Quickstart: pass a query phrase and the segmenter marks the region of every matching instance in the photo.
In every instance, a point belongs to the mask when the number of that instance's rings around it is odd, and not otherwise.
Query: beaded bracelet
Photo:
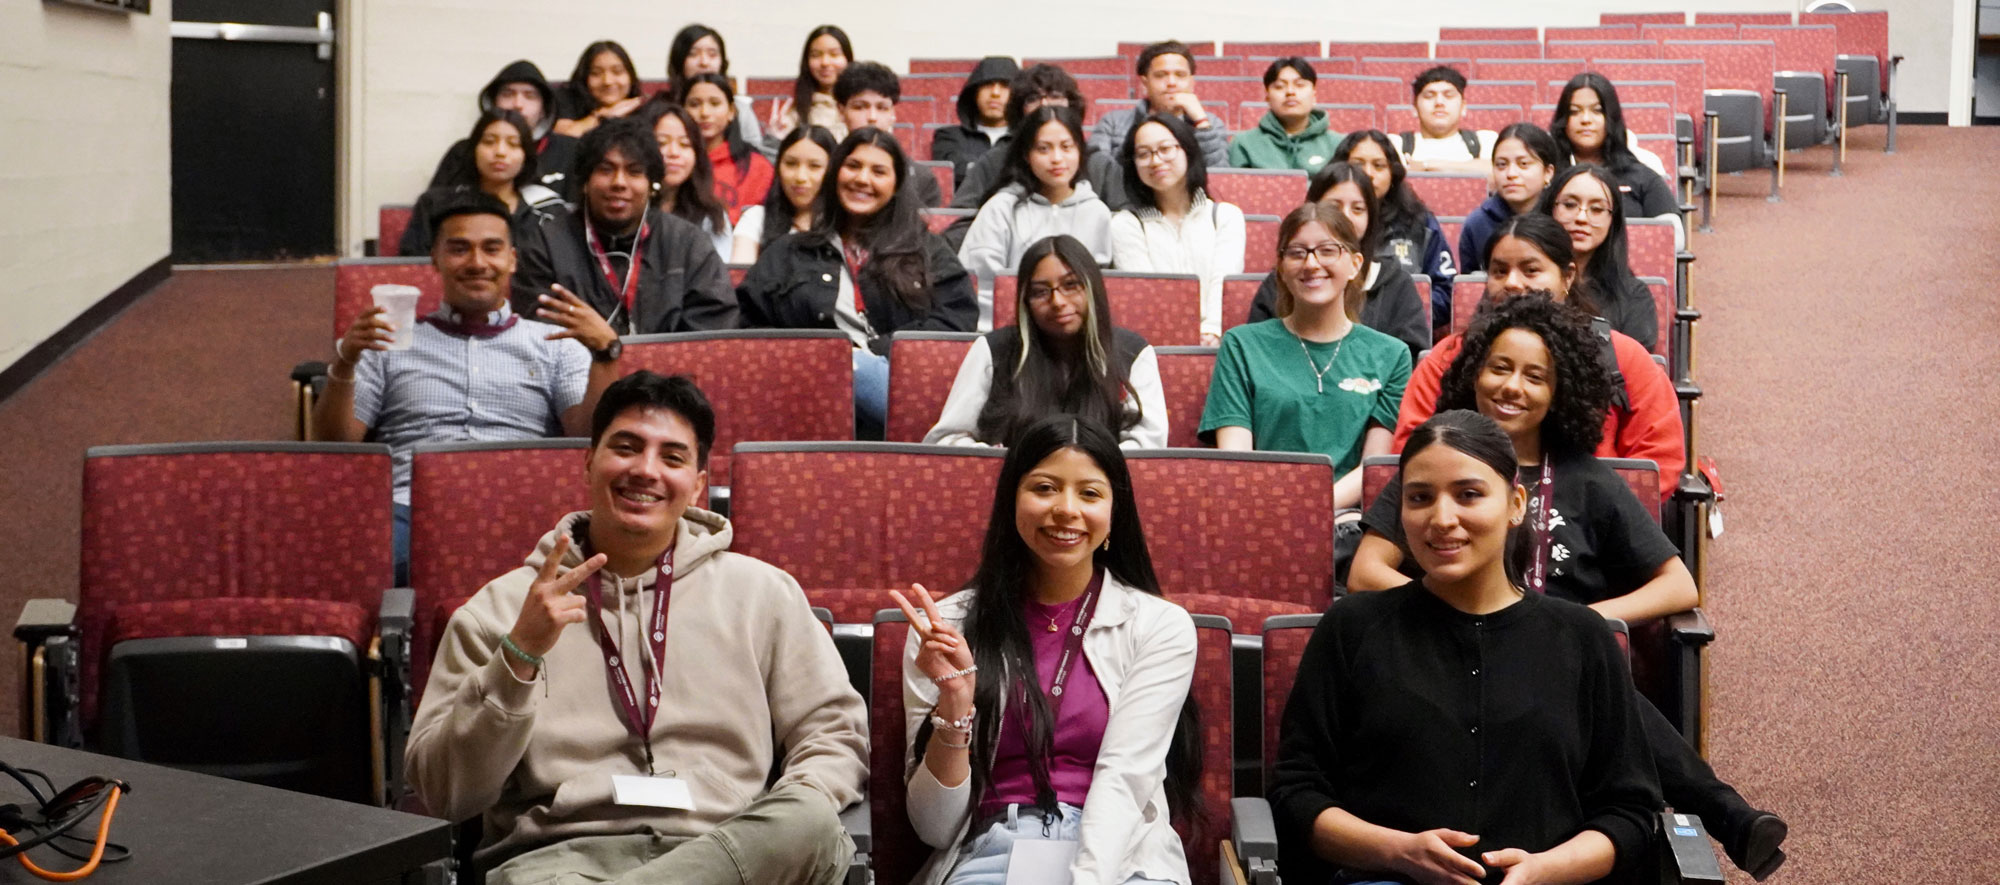
[[[976,708],[968,708],[966,714],[955,721],[943,719],[934,708],[929,717],[934,727],[940,730],[969,735],[971,726],[975,718]]]
[[[945,682],[957,678],[973,674],[977,672],[978,668],[976,664],[941,676],[932,677],[933,683],[940,686]]]
[[[529,654],[519,647],[514,641],[510,635],[503,634],[501,641],[502,648],[511,656],[540,670],[544,665],[545,661],[543,657]]]

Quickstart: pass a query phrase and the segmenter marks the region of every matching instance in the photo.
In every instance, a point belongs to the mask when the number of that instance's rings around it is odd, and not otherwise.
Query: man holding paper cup
[[[516,260],[507,207],[489,194],[465,193],[441,202],[430,220],[437,235],[430,255],[443,283],[443,305],[426,316],[416,317],[417,289],[405,286],[378,286],[375,306],[361,314],[339,341],[312,418],[318,439],[357,442],[370,435],[391,446],[394,456],[395,535],[398,581],[403,583],[408,547],[410,454],[418,442],[531,439],[559,435],[582,436],[588,432],[590,412],[599,394],[618,377],[619,338],[597,313],[561,286],[541,298],[540,321],[517,316],[508,300]]]

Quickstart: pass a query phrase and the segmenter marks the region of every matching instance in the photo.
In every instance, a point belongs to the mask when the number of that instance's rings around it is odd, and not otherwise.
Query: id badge
[[[634,775],[613,775],[614,801],[617,805],[653,807],[694,811],[689,785],[684,779],[673,777],[653,777]]]
[[[1073,840],[1016,839],[1012,846],[1004,885],[1043,885],[1047,883],[1069,881],[1070,869],[1079,851],[1079,842]]]

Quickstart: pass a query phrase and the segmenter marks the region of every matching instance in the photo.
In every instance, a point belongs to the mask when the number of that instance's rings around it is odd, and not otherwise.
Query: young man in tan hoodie
[[[866,776],[867,730],[862,700],[850,686],[834,646],[790,575],[766,563],[728,551],[732,530],[726,518],[699,508],[714,431],[714,413],[691,380],[640,372],[607,387],[595,411],[585,469],[592,509],[563,517],[521,567],[495,579],[450,619],[406,750],[410,781],[431,812],[453,820],[484,814],[484,837],[477,854],[489,868],[488,885],[527,885],[574,873],[596,881],[698,883],[836,883],[853,853],[837,812],[860,797]],[[774,761],[781,763],[776,781],[764,788]]]

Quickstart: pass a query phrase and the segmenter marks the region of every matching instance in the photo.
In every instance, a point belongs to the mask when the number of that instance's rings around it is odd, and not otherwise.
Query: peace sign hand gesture
[[[546,655],[554,646],[565,628],[588,618],[584,597],[573,592],[581,582],[600,569],[608,559],[603,553],[594,556],[576,568],[563,570],[560,564],[569,547],[570,539],[566,533],[558,536],[553,548],[546,557],[527,593],[522,610],[509,634],[517,648],[529,655],[539,657]],[[533,678],[535,667],[510,656],[509,663],[523,679]]]
[[[912,584],[910,597],[894,589],[888,592],[902,610],[920,639],[916,663],[919,669],[939,685],[939,710],[963,711],[971,707],[977,674],[951,675],[974,665],[973,655],[962,633],[945,622],[939,614],[929,593],[921,584]],[[911,602],[913,596],[926,618],[921,620]]]

